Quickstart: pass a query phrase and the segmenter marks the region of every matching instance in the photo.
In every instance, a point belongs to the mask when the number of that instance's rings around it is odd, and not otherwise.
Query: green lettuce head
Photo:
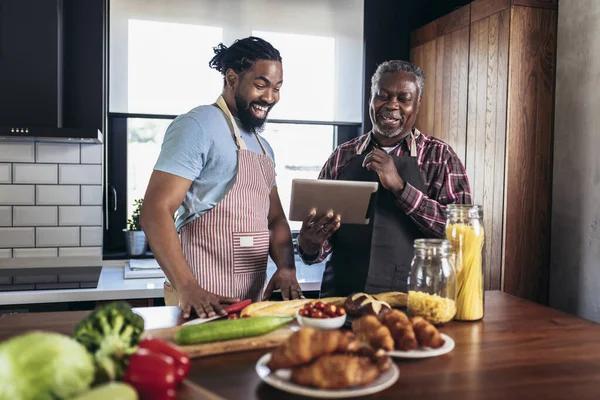
[[[68,399],[88,390],[94,378],[95,370],[92,356],[86,351],[85,347],[70,337],[56,333],[36,331],[21,335],[0,343],[0,396],[0,400],[47,400]]]

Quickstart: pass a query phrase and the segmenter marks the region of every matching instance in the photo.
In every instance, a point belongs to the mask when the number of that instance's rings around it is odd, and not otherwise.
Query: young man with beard
[[[452,203],[471,203],[470,185],[463,165],[451,147],[443,141],[420,132],[414,127],[424,87],[424,73],[419,67],[404,61],[386,61],[378,67],[372,78],[369,114],[373,125],[371,132],[343,144],[334,151],[320,173],[320,179],[378,181],[379,187],[374,205],[374,212],[369,225],[341,225],[340,217],[332,214],[321,216],[310,215],[304,222],[298,237],[299,252],[305,263],[310,264],[323,261],[331,252],[331,258],[326,265],[321,288],[321,297],[346,296],[355,292],[379,293],[390,291],[407,291],[407,280],[414,251],[414,239],[428,237],[444,238],[446,218],[445,206]]]
[[[284,300],[300,298],[302,293],[297,281],[291,232],[281,204],[275,183],[274,153],[265,139],[259,136],[270,110],[279,100],[279,92],[283,82],[281,56],[273,46],[260,38],[250,37],[235,41],[229,48],[221,44],[214,49],[215,55],[208,65],[222,73],[224,80],[223,91],[214,104],[200,106],[176,118],[167,129],[161,151],[146,192],[141,217],[141,224],[157,261],[165,273],[165,304],[180,305],[186,319],[193,308],[201,318],[225,314],[222,305],[246,299],[258,300],[269,297],[274,290],[280,289]],[[278,268],[263,294],[269,253]],[[172,215],[179,210],[175,227]]]

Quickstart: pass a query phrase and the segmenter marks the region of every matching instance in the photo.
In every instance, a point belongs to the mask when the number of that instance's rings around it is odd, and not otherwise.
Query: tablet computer
[[[304,221],[314,207],[317,211],[316,216],[320,217],[330,210],[341,215],[341,224],[368,224],[370,205],[378,188],[377,182],[312,179],[293,179],[292,184],[290,206],[289,221]]]

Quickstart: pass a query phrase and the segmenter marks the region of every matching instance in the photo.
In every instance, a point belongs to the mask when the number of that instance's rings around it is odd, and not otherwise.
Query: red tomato
[[[170,357],[173,359],[176,369],[176,380],[178,384],[185,379],[190,369],[190,361],[189,357],[175,346],[163,340],[155,338],[145,338],[139,343],[138,348],[150,350],[152,352],[162,354]]]
[[[132,385],[140,396],[140,400],[169,400],[175,398],[176,374],[176,370],[174,362],[172,358],[161,354],[152,352],[147,349],[138,349],[129,359],[128,366],[123,377],[123,381]]]

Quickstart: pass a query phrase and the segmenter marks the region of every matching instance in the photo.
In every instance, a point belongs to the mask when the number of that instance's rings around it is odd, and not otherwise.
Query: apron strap
[[[242,137],[230,111],[222,95],[220,95],[214,104],[218,107],[225,113],[227,120],[234,135],[235,142],[239,149],[248,149]],[[261,145],[262,148],[262,142]]]
[[[411,139],[410,144],[410,156],[413,157],[417,157],[417,148],[416,139],[419,135],[420,133],[419,131],[415,129],[415,132],[414,135],[411,131],[410,135]]]
[[[262,150],[265,155],[268,155],[266,149],[263,144],[258,134],[255,133],[255,136]]]

